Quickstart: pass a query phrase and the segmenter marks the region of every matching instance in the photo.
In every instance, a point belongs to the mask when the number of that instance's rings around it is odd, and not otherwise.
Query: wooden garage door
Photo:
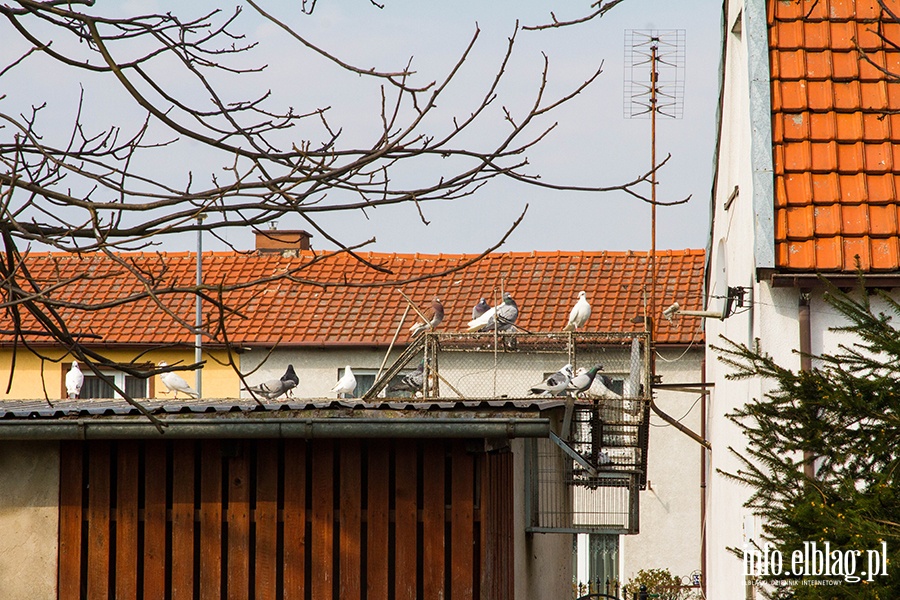
[[[464,441],[371,440],[206,440],[202,441],[114,441],[64,442],[61,450],[59,576],[59,598],[180,599],[234,598],[271,599],[441,598],[446,599],[512,598],[512,462],[510,454],[472,453]]]

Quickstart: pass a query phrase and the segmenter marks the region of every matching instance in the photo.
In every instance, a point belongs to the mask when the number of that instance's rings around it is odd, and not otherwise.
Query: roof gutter
[[[550,420],[546,418],[438,418],[413,420],[377,418],[314,418],[298,419],[276,418],[244,420],[231,419],[187,418],[160,419],[163,425],[162,434],[151,421],[141,417],[127,418],[81,419],[68,421],[0,420],[0,440],[166,439],[259,438],[435,438],[531,438],[549,437]]]

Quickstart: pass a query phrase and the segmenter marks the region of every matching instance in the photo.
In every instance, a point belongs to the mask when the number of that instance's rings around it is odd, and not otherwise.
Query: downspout
[[[706,548],[707,541],[706,534],[706,495],[707,481],[706,477],[708,448],[701,446],[700,451],[700,530],[701,552],[700,578],[702,595],[703,599],[707,597],[707,586],[706,569],[707,571]],[[707,439],[707,406],[708,394],[703,393],[700,400],[700,434],[703,439]],[[701,384],[706,384],[706,360],[705,353],[701,360]]]
[[[800,288],[799,293],[799,305],[798,309],[800,365],[801,372],[808,372],[812,370],[811,349],[810,302],[810,290],[806,288]],[[815,475],[814,468],[814,460],[815,456],[809,451],[804,451],[804,475],[810,479],[813,479]]]

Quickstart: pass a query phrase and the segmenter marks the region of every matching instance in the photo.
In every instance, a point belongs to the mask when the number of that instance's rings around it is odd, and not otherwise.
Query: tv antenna
[[[657,115],[679,119],[683,117],[683,102],[685,59],[685,29],[661,30],[625,30],[624,111],[626,118],[651,118],[651,248],[649,258],[650,283],[649,306],[650,343],[654,343],[656,326],[655,293],[657,276],[656,253],[656,212],[657,192],[656,127]],[[653,354],[651,349],[651,371],[655,374]]]

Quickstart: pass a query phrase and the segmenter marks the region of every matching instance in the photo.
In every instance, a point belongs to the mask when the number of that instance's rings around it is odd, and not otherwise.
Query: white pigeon
[[[598,373],[589,389],[589,394],[600,398],[611,399],[620,399],[623,397],[612,390],[613,382],[609,377]]]
[[[84,376],[78,365],[77,361],[73,361],[70,369],[66,374],[65,381],[68,399],[74,399],[78,398],[84,381]]]
[[[565,392],[569,384],[573,377],[572,364],[566,364],[565,366],[542,382],[530,388],[531,394],[541,394],[560,395]]]
[[[496,326],[497,331],[505,331],[511,329],[516,321],[519,313],[518,307],[512,296],[507,292],[503,292],[503,303],[489,309],[478,317],[470,321],[467,325],[467,332],[484,331],[493,331]]]
[[[160,378],[162,382],[169,391],[174,392],[176,400],[179,391],[195,398],[199,398],[199,393],[190,386],[178,373],[172,372],[160,373]],[[162,368],[169,366],[163,361],[157,365]]]
[[[352,394],[356,388],[357,384],[356,378],[349,364],[345,368],[343,375],[332,389],[331,391],[336,393],[338,398],[344,395]]]
[[[582,328],[589,318],[591,314],[591,307],[587,300],[585,291],[580,291],[578,295],[579,299],[570,311],[568,322],[563,331],[572,331]]]

